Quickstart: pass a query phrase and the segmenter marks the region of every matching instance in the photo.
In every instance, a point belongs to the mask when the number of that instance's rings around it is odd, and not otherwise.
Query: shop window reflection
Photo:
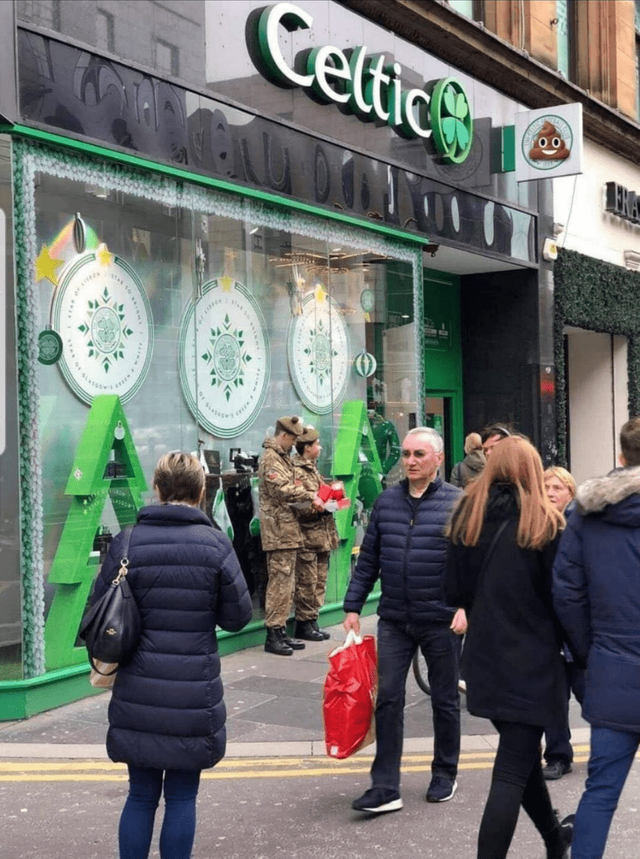
[[[97,362],[95,342],[60,313],[56,318],[65,347],[65,361],[85,349],[77,378],[55,365],[39,367],[42,415],[41,455],[43,478],[45,577],[53,562],[70,505],[65,489],[91,398],[98,391],[120,393],[144,474],[150,475],[160,455],[170,449],[195,450],[208,471],[206,510],[213,517],[225,515],[233,530],[233,541],[254,599],[256,620],[262,615],[266,569],[255,519],[257,463],[265,436],[273,434],[277,417],[296,413],[319,431],[324,452],[318,466],[325,477],[333,478],[334,444],[345,402],[367,402],[377,429],[384,423],[398,438],[418,420],[413,281],[413,263],[395,259],[394,252],[369,249],[358,232],[358,243],[350,242],[348,228],[330,240],[188,205],[188,190],[179,198],[170,182],[164,181],[158,201],[115,188],[108,168],[98,165],[91,175],[75,181],[43,172],[38,175],[36,195],[36,242],[60,265],[40,282],[40,328],[52,324],[51,308],[59,305],[62,291],[96,303],[89,280],[81,286],[73,271],[82,269],[87,253],[124,273],[112,281],[117,296],[101,299],[100,346],[106,353],[120,332],[125,339],[118,361],[132,361],[146,325],[154,355],[134,388],[110,389],[108,372]],[[107,502],[94,547],[96,566],[104,552],[105,537],[120,529],[112,504]],[[399,478],[396,460],[386,441],[387,483]],[[73,243],[73,224],[81,220],[86,241],[81,252]],[[357,504],[360,537],[366,524],[368,499]],[[83,390],[83,373],[95,381],[96,388]],[[85,328],[97,325],[90,305]],[[47,606],[55,586],[47,585]],[[336,583],[331,592],[340,599]],[[143,500],[153,502],[150,490]]]

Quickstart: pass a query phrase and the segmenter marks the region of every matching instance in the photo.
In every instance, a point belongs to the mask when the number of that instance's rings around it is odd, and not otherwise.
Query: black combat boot
[[[267,635],[264,648],[266,652],[278,655],[289,656],[293,654],[293,650],[286,642],[282,636],[280,628],[267,628]]]
[[[320,629],[318,625],[317,620],[311,621],[314,630],[318,632],[322,635],[324,640],[327,640],[331,638],[331,634],[326,630]]]
[[[308,641],[317,642],[324,641],[324,635],[317,628],[314,628],[314,622],[307,620],[305,621],[296,621],[295,634],[298,638]]]
[[[291,636],[287,632],[286,627],[282,627],[280,631],[283,639],[289,647],[295,650],[300,650],[305,649],[305,644],[301,641]]]

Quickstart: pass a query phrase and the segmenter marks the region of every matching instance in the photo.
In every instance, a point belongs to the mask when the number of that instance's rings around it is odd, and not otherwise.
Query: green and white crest
[[[204,285],[201,298],[187,307],[183,316],[180,341],[180,376],[184,395],[194,416],[210,433],[220,438],[233,438],[245,431],[256,419],[264,403],[270,374],[270,358],[265,324],[258,303],[243,285],[229,277],[220,277]]]
[[[350,348],[348,331],[341,312],[336,302],[321,290],[317,290],[303,298],[301,315],[293,317],[290,323],[287,340],[289,368],[294,385],[301,400],[315,414],[328,414],[344,397],[348,382],[350,359]]]
[[[62,339],[63,349],[58,365],[67,382],[77,396],[86,403],[91,403],[97,394],[117,394],[122,402],[127,402],[141,386],[149,368],[153,346],[153,325],[149,303],[143,286],[134,270],[118,256],[109,253],[106,249],[98,252],[90,251],[77,257],[63,270],[53,304],[52,313],[53,326]]]

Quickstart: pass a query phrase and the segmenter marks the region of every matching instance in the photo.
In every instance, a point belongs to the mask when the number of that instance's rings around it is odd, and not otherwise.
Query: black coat
[[[541,551],[521,549],[516,542],[519,515],[515,492],[510,485],[498,485],[491,490],[483,529],[477,547],[451,544],[447,558],[444,586],[446,602],[464,607],[468,616],[468,629],[463,650],[461,670],[467,685],[467,704],[469,712],[476,716],[544,727],[559,722],[566,704],[561,649],[561,635],[551,604],[551,571],[557,540]],[[494,534],[505,519],[507,523],[481,576],[483,562]]]
[[[640,732],[640,466],[615,470],[606,476],[589,480],[578,489],[576,509],[569,518],[554,564],[554,598],[555,606],[578,664],[586,664],[585,693],[582,708],[583,717],[593,726],[636,733]]]
[[[215,626],[231,631],[241,630],[251,619],[252,606],[238,561],[227,537],[213,528],[205,514],[197,508],[173,504],[142,507],[130,540],[128,580],[142,616],[142,638],[132,661],[118,670],[110,704],[107,749],[110,759],[142,768],[197,770],[215,765],[224,756],[226,740],[225,724],[226,716]],[[114,578],[121,558],[123,537],[120,533],[113,541],[94,590],[93,601],[99,598]]]
[[[378,609],[379,618],[398,623],[449,624],[454,612],[444,604],[442,590],[442,577],[448,542],[443,534],[452,510],[461,494],[460,490],[444,482],[439,477],[432,481],[418,502],[415,514],[408,491],[408,483],[406,479],[382,492],[376,500],[358,558],[358,562],[344,601],[344,611],[359,613],[379,576],[381,581],[381,596]]]

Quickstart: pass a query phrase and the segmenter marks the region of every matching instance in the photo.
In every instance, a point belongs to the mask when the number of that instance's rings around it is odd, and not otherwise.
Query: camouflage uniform
[[[296,562],[294,602],[296,620],[300,622],[317,620],[320,609],[324,603],[329,562],[330,551],[337,547],[339,541],[333,514],[311,511],[298,512],[304,547],[298,551]],[[315,495],[324,482],[314,461],[297,454],[293,460],[297,477],[305,489]]]
[[[262,443],[265,450],[260,459],[258,473],[259,477],[260,529],[262,546],[267,555],[268,578],[265,603],[265,626],[269,628],[285,627],[291,607],[297,551],[304,545],[297,516],[289,505],[293,503],[304,503],[313,499],[314,494],[302,486],[301,482],[296,480],[292,459],[273,438],[268,438]]]

